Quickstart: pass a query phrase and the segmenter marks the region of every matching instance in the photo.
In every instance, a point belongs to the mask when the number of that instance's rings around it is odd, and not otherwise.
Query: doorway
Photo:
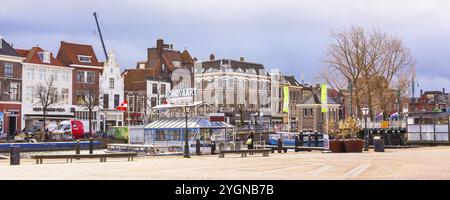
[[[10,137],[11,136],[15,135],[15,133],[17,129],[17,118],[16,116],[12,116],[10,117],[9,118],[9,127],[8,131]]]

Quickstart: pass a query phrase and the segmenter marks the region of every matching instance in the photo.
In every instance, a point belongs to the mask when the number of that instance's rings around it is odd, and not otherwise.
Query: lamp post
[[[187,104],[184,108],[185,114],[185,137],[184,154],[184,158],[190,158],[189,152],[188,137],[188,113],[190,109],[189,110]]]
[[[362,108],[362,112],[365,118],[364,136],[364,151],[368,151],[369,141],[368,142],[367,122],[367,118],[369,110],[369,108]]]

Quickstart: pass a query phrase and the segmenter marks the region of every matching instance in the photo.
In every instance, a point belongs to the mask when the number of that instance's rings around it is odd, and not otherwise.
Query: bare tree
[[[43,119],[44,123],[43,128],[44,137],[46,133],[46,118],[49,107],[59,102],[61,98],[60,93],[59,95],[57,89],[55,86],[55,77],[52,75],[44,84],[40,82],[34,88],[33,97],[34,103],[42,107]]]
[[[409,50],[403,44],[401,40],[390,36],[380,31],[375,30],[368,32],[361,27],[354,26],[349,31],[335,32],[331,32],[331,42],[327,51],[327,58],[324,62],[327,66],[322,70],[321,74],[322,78],[330,84],[333,89],[343,90],[348,83],[352,83],[355,93],[354,98],[354,102],[358,111],[363,105],[369,108],[370,117],[373,117],[373,107],[378,106],[383,110],[387,108],[389,103],[395,100],[395,95],[391,95],[386,93],[394,88],[404,92],[405,94],[409,85],[410,76],[413,75],[414,67],[415,62]],[[360,118],[362,113],[358,112]]]
[[[99,105],[99,98],[100,93],[98,84],[95,84],[95,81],[91,82],[85,83],[80,83],[78,92],[79,92],[81,98],[79,102],[76,102],[88,110],[88,114],[89,132],[89,137],[93,136],[92,135],[92,125],[93,111],[97,105],[98,107]]]

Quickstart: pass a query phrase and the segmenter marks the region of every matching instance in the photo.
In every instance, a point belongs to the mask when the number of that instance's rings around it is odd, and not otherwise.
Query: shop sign
[[[208,116],[210,117],[209,121],[210,119],[210,122],[224,122],[225,120],[225,113],[212,113]]]
[[[191,103],[193,102],[193,98],[196,94],[197,96],[197,89],[195,88],[186,88],[182,89],[178,89],[172,90],[168,92],[169,102],[173,104],[180,104]]]
[[[46,111],[49,112],[65,112],[65,109],[63,108],[47,108]],[[39,107],[35,107],[34,106],[33,111],[37,112],[41,112],[43,109]]]

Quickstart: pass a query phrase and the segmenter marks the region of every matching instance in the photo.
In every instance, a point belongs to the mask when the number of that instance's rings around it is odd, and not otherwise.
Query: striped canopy
[[[186,119],[184,118],[163,118],[165,119],[160,119],[156,120],[145,126],[145,129],[150,129],[154,130],[163,129],[181,129],[186,128]],[[233,128],[234,126],[225,122],[210,122],[208,118],[205,118],[196,117],[192,118],[188,118],[188,129],[220,129]]]

